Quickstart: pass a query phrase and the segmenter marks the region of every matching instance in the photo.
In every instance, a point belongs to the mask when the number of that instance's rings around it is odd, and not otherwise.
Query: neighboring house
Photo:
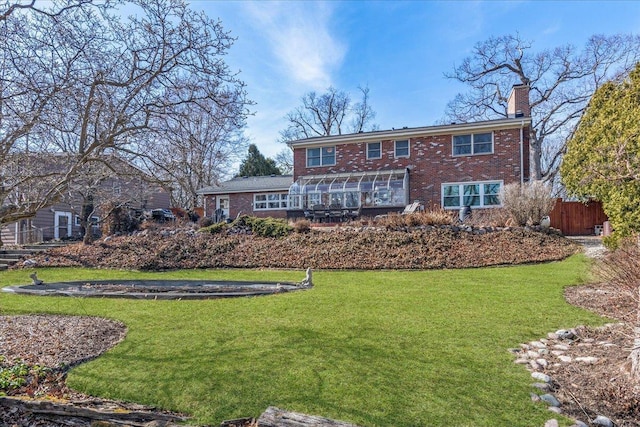
[[[82,203],[77,197],[72,200],[64,199],[48,207],[38,211],[34,217],[7,224],[2,227],[2,240],[4,244],[21,244],[62,239],[81,238],[80,216],[82,208]],[[159,186],[143,179],[140,175],[136,176],[130,175],[125,178],[113,177],[103,182],[96,193],[96,198],[99,198],[121,202],[131,209],[138,210],[148,210],[170,207],[170,194]],[[92,217],[94,230],[99,234],[98,216]],[[96,206],[100,205],[100,200],[93,200]],[[136,168],[127,164],[124,168]],[[100,214],[98,207],[95,215]],[[114,160],[110,164],[114,166]]]
[[[500,207],[499,193],[505,184],[529,181],[529,130],[531,123],[528,95],[529,86],[519,85],[514,87],[509,99],[508,118],[469,123],[461,123],[415,128],[408,128],[311,138],[288,142],[293,151],[294,165],[293,177],[263,177],[236,179],[200,191],[208,202],[206,216],[211,216],[213,209],[226,209],[232,217],[239,212],[262,216],[299,217],[316,205],[339,205],[346,209],[358,209],[361,215],[370,216],[390,212],[398,212],[409,203],[419,201],[426,206],[439,206],[453,211],[469,205],[472,209]]]
[[[219,184],[201,189],[198,193],[204,195],[204,216],[219,220],[236,217],[241,214],[246,214],[261,217],[276,217],[283,218],[287,217],[289,190],[293,182],[292,175],[271,175],[269,176],[245,177],[237,177]]]

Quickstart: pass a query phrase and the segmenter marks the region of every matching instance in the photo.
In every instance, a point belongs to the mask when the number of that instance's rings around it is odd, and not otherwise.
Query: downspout
[[[523,165],[524,157],[523,139],[524,133],[524,121],[521,122],[520,135],[520,180],[521,186],[524,182],[524,163]]]

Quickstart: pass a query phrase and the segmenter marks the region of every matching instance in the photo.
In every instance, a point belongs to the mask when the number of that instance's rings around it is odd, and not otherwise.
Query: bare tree
[[[533,44],[522,39],[517,34],[491,38],[476,45],[471,55],[446,76],[466,84],[471,89],[467,93],[459,94],[448,104],[445,122],[459,122],[507,117],[507,104],[508,96],[513,85],[522,84],[529,86],[532,123],[530,134],[531,179],[550,181],[554,180],[568,140],[571,136],[589,100],[597,88],[612,77],[629,71],[640,58],[640,37],[631,35],[592,36],[581,51],[571,45],[537,51],[533,50]]]
[[[197,105],[183,106],[179,113],[160,118],[158,141],[152,141],[149,151],[150,155],[140,155],[140,160],[148,171],[161,180],[164,186],[171,189],[172,204],[189,210],[202,206],[201,197],[196,190],[216,184],[219,180],[229,174],[233,164],[240,159],[248,144],[242,130],[245,124],[243,112],[236,109],[243,108],[243,102],[229,102],[222,105],[213,104],[204,109]]]
[[[279,168],[284,175],[291,174],[293,173],[293,152],[289,147],[285,147],[277,153],[274,159],[278,168]]]
[[[0,21],[0,160],[5,170],[1,171],[6,183],[8,159],[15,154],[28,151],[72,154],[66,170],[58,174],[45,199],[30,204],[8,203],[6,191],[1,192],[0,224],[13,220],[20,215],[32,216],[38,208],[58,200],[69,182],[82,170],[84,165],[106,154],[118,153],[130,159],[149,158],[167,147],[157,142],[174,131],[166,126],[168,117],[178,116],[189,106],[215,105],[234,116],[237,124],[242,124],[248,112],[244,84],[228,68],[222,58],[234,41],[221,24],[191,10],[180,0],[139,0],[132,2],[137,14],[124,19],[108,8],[95,8],[92,2],[77,2],[77,7],[41,14],[30,8],[15,8]],[[30,180],[26,175],[19,185],[28,186]]]
[[[150,197],[151,189],[156,188],[157,181],[132,165],[129,161],[113,156],[104,156],[104,157],[85,163],[72,180],[68,182],[66,191],[61,200],[69,205],[73,213],[79,218],[80,226],[83,232],[83,243],[90,244],[94,239],[93,227],[97,227],[108,218],[116,209],[124,209],[131,211],[144,208],[145,203]]]
[[[326,93],[319,95],[315,92],[310,92],[301,97],[302,104],[286,116],[289,123],[288,127],[280,132],[280,141],[285,142],[318,136],[339,135],[345,133],[355,133],[366,130],[374,130],[377,126],[371,123],[375,117],[375,113],[372,109],[369,102],[369,89],[360,87],[362,97],[360,101],[354,104],[349,94],[329,86]]]
[[[67,0],[63,1],[55,0],[49,0],[50,3],[46,9],[36,6],[36,0],[15,0],[11,1],[7,0],[0,4],[0,21],[6,20],[11,14],[18,10],[28,10],[52,17],[59,16],[69,9],[91,3],[96,4],[98,3],[93,0]],[[39,4],[44,2],[40,0]]]

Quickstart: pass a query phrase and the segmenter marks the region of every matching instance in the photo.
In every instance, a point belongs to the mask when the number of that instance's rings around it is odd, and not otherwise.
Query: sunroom
[[[315,206],[338,207],[345,209],[353,209],[390,210],[407,205],[409,198],[409,175],[407,169],[397,169],[393,170],[387,170],[300,176],[291,186],[289,190],[289,211],[302,211],[311,209]]]

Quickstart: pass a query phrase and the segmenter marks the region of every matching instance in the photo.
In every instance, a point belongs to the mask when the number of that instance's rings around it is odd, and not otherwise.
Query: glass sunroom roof
[[[396,169],[394,170],[387,170],[329,174],[300,176],[297,181],[293,183],[290,189],[290,194],[304,194],[320,192],[357,191],[368,191],[379,188],[388,188],[393,181],[404,181],[407,171],[406,169]]]

